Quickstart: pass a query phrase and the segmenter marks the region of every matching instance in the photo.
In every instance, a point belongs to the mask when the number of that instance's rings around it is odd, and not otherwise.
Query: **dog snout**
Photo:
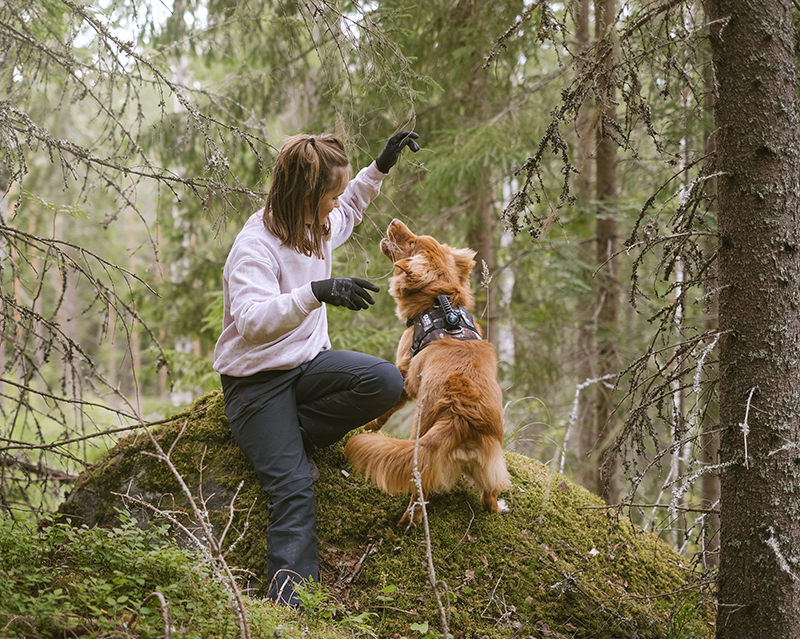
[[[402,228],[402,222],[395,217],[389,224],[387,228],[387,236],[391,241],[393,238],[393,234],[401,228]]]

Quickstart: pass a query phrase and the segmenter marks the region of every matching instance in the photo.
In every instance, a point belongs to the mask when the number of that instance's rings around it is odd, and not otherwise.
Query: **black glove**
[[[358,278],[333,278],[329,279],[311,282],[311,288],[318,301],[337,306],[344,306],[351,310],[357,311],[368,308],[368,306],[375,303],[370,294],[364,289],[368,289],[376,292],[380,290],[378,286],[364,279]]]
[[[415,140],[419,137],[417,133],[406,131],[401,131],[390,138],[382,152],[375,161],[378,169],[383,173],[388,173],[391,168],[396,164],[403,148],[408,147],[411,151],[416,153],[420,148],[418,144]]]

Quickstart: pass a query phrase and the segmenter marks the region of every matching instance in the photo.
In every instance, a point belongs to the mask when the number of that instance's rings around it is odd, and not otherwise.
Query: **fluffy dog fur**
[[[484,340],[464,341],[448,337],[433,341],[412,358],[413,326],[403,333],[398,346],[396,363],[405,379],[404,391],[397,405],[390,411],[366,426],[367,430],[379,430],[394,412],[412,398],[418,401],[409,440],[396,439],[377,433],[362,433],[351,438],[344,449],[349,462],[389,494],[412,492],[411,503],[398,524],[406,528],[419,524],[422,516],[412,482],[414,447],[419,428],[418,467],[421,471],[423,499],[431,492],[449,491],[462,475],[466,475],[482,493],[483,507],[490,512],[500,513],[496,495],[511,485],[503,453],[503,415],[502,392],[497,382],[497,359],[492,345]],[[392,220],[380,249],[395,264],[389,292],[395,299],[397,316],[404,321],[414,318],[432,306],[437,295],[447,295],[453,307],[471,308],[474,303],[469,280],[474,264],[474,250],[448,247],[427,236],[416,236],[400,220]]]

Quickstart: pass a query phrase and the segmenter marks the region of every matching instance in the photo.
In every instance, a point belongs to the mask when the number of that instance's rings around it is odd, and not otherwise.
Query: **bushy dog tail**
[[[412,489],[415,439],[398,439],[378,433],[362,433],[352,437],[345,446],[345,454],[352,466],[377,484],[380,489],[389,494],[410,493]],[[452,452],[460,443],[456,434],[462,429],[454,428],[449,418],[438,422],[420,438],[417,453],[417,467],[421,474],[423,490],[426,494],[450,489],[460,477],[460,466],[453,464]]]

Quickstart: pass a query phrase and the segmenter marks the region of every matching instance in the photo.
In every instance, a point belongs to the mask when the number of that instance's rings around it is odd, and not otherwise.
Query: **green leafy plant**
[[[163,525],[141,530],[129,515],[121,513],[122,524],[114,529],[78,527],[50,518],[38,531],[8,520],[0,521],[0,584],[0,624],[6,637],[34,636],[52,637],[79,634],[113,634],[127,629],[142,637],[162,636],[165,623],[185,629],[185,637],[237,636],[237,623],[222,584],[212,578],[195,553],[179,548]]]
[[[295,586],[295,592],[301,600],[301,606],[306,616],[316,623],[322,622],[340,627],[346,631],[354,631],[372,636],[376,636],[370,625],[370,620],[379,615],[371,612],[362,612],[356,615],[350,615],[336,600],[331,592],[312,579],[308,582]]]

